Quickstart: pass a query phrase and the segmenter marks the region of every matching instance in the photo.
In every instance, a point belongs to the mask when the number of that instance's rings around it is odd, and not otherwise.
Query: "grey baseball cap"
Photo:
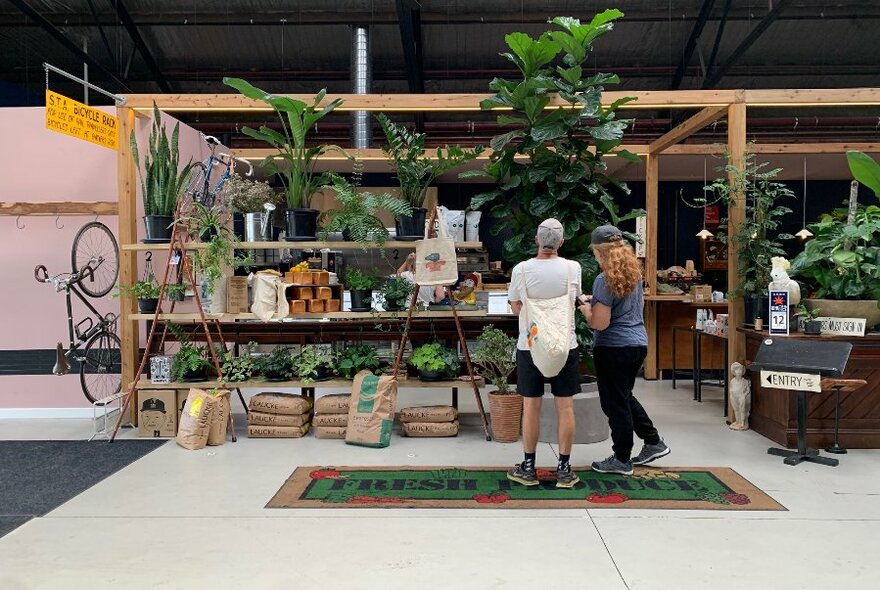
[[[621,231],[617,227],[610,225],[603,225],[598,227],[592,232],[591,239],[591,245],[597,245],[609,243],[622,240],[623,236]]]

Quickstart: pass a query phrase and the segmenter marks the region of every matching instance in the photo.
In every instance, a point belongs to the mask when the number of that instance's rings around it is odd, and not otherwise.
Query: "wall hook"
[[[56,216],[55,225],[57,229],[63,229],[65,226],[62,224],[63,225],[59,225],[60,218],[60,214],[59,216]]]
[[[20,230],[26,229],[24,224],[20,224],[21,216],[17,216],[16,221],[16,227]]]

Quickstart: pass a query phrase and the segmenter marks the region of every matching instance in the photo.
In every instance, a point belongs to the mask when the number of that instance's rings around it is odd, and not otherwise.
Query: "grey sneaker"
[[[556,479],[556,487],[569,489],[574,487],[580,480],[576,473],[572,469],[562,470],[557,469],[555,473]]]
[[[644,465],[667,455],[672,451],[661,438],[658,444],[645,444],[638,456],[637,456],[631,460],[634,465]]]
[[[540,484],[536,472],[535,468],[524,468],[521,464],[517,464],[507,472],[507,479],[525,486],[536,486]]]
[[[591,466],[594,471],[601,473],[611,473],[625,475],[629,476],[633,474],[633,461],[628,461],[625,463],[619,460],[615,455],[611,455],[611,456],[601,461],[594,461]]]

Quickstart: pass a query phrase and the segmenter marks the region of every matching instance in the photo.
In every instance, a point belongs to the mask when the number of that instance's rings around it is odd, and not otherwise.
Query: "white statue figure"
[[[743,431],[749,429],[748,422],[751,404],[751,382],[744,377],[745,372],[745,368],[740,362],[733,362],[730,368],[733,377],[730,381],[729,386],[729,396],[732,408],[734,412],[734,420],[729,427],[733,430]]]
[[[797,282],[789,277],[787,271],[790,267],[790,262],[783,257],[772,257],[771,260],[772,267],[771,272],[771,281],[768,286],[768,290],[773,291],[787,291],[789,294],[789,308],[792,309],[800,302],[801,298],[800,286]]]

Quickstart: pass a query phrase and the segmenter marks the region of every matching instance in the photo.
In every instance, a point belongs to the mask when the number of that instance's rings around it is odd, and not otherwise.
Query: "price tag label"
[[[789,303],[788,299],[789,295],[788,291],[770,291],[769,296],[769,304],[770,314],[768,328],[770,335],[789,335]]]

